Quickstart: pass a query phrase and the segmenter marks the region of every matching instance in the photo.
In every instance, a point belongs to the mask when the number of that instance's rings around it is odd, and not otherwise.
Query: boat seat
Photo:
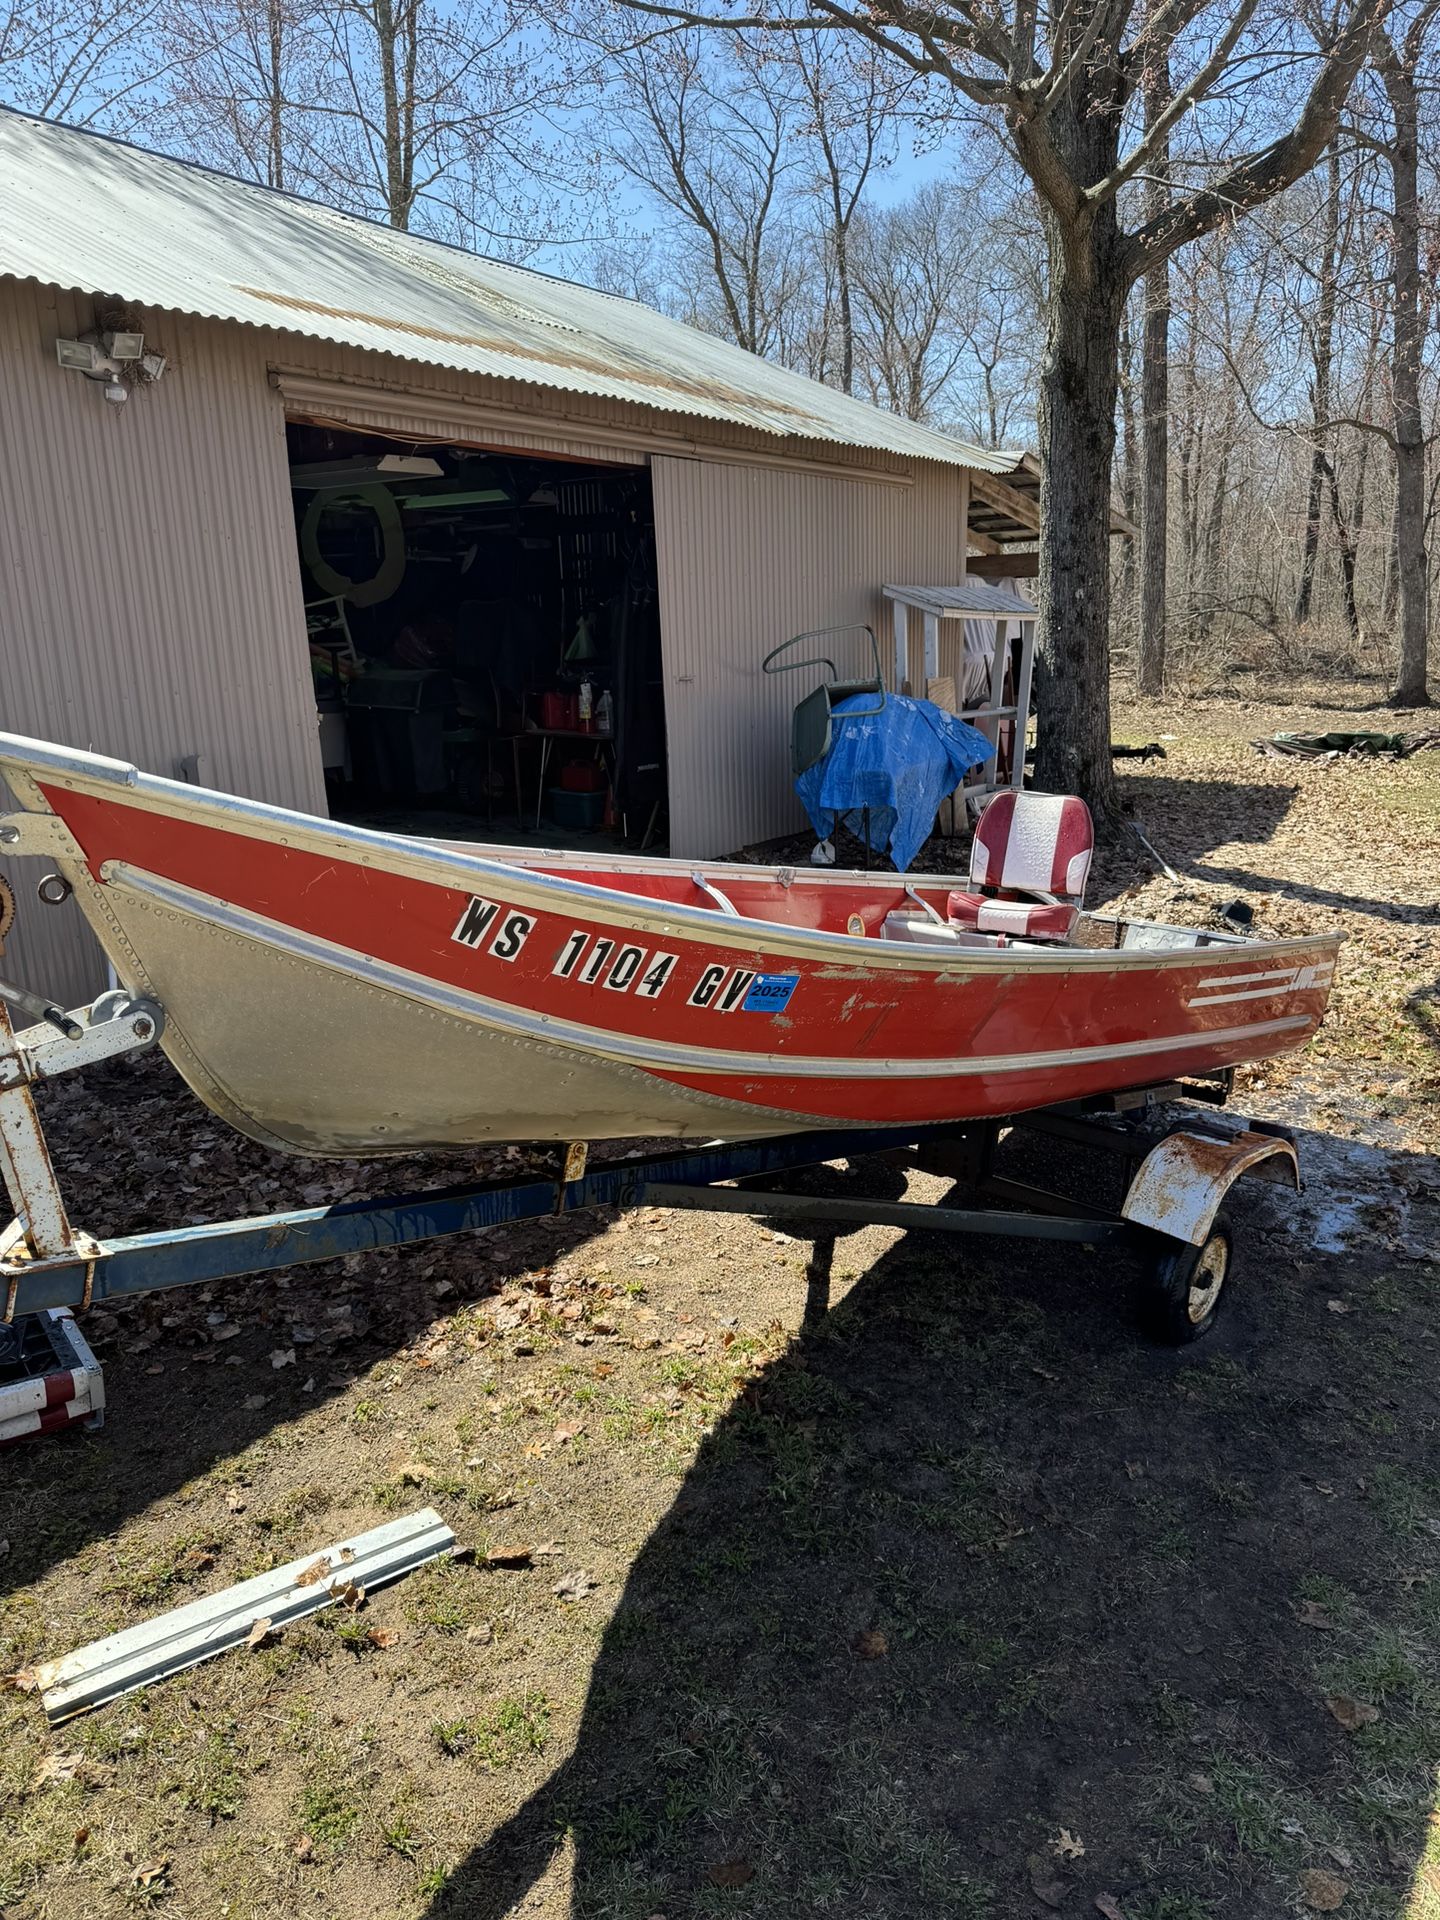
[[[932,946],[995,948],[1007,944],[1005,937],[965,929],[943,922],[938,922],[923,914],[910,914],[900,909],[887,914],[879,930],[879,937],[885,940]]]
[[[978,818],[971,849],[970,890],[953,890],[947,899],[947,919],[958,927],[1046,941],[1068,940],[1078,919],[1093,851],[1093,825],[1087,805],[1077,797],[1007,790],[995,795]]]

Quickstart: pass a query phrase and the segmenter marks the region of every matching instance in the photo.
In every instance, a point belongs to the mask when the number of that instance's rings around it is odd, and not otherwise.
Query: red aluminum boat
[[[1,851],[41,854],[65,880],[125,986],[164,1007],[163,1048],[200,1098],[239,1129],[273,1146],[309,1154],[370,1156],[493,1140],[587,1140],[661,1134],[740,1139],[818,1127],[899,1126],[997,1116],[1265,1058],[1303,1045],[1324,1016],[1338,950],[1337,936],[1274,940],[1086,914],[1079,907],[1089,855],[1088,817],[1077,801],[1003,793],[982,817],[968,879],[458,847],[360,829],[142,774],[124,762],[0,734],[0,769],[24,811],[0,821]]]

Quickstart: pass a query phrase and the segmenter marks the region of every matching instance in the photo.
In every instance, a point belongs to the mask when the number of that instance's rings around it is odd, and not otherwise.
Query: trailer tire
[[[1147,1328],[1156,1339],[1168,1345],[1188,1344],[1208,1334],[1222,1310],[1234,1269],[1234,1234],[1229,1218],[1217,1213],[1206,1239],[1200,1246],[1166,1238],[1151,1259],[1146,1278],[1143,1308]]]

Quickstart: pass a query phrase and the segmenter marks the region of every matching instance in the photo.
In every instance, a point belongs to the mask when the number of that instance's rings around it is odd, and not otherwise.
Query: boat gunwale
[[[567,902],[600,918],[724,947],[777,945],[853,972],[873,969],[955,976],[1022,970],[1036,973],[1103,970],[1126,971],[1236,962],[1257,954],[1338,952],[1344,937],[1339,931],[1263,939],[1223,936],[1203,945],[1176,948],[942,947],[818,929],[659,900],[460,851],[451,843],[417,840],[142,772],[127,762],[0,732],[0,769],[28,813],[47,814],[75,835],[41,790],[44,773],[70,790],[280,846],[321,855],[357,848],[350,862],[435,886],[483,878],[520,904],[563,912]],[[962,875],[854,874],[847,870],[814,870],[805,876],[824,885],[873,887],[969,885]],[[700,860],[662,863],[725,877],[794,874],[794,867]],[[1112,916],[1089,916],[1121,925],[1162,925]],[[44,807],[25,807],[26,787],[33,786]],[[76,839],[77,857],[89,875],[90,860]]]
[[[126,868],[114,882],[120,891],[138,894],[160,910],[218,932],[266,945],[304,964],[317,965],[519,1039],[596,1056],[660,1076],[753,1077],[779,1081],[881,1079],[896,1075],[943,1080],[986,1074],[1006,1076],[1067,1066],[1087,1057],[1126,1060],[1240,1043],[1248,1033],[1260,1037],[1315,1024],[1308,1015],[1295,1013],[1224,1029],[1196,1029],[1182,1034],[1008,1054],[834,1056],[699,1046],[689,1041],[661,1041],[620,1028],[594,1025],[547,1013],[380,958],[142,870]],[[1270,998],[1289,996],[1294,989],[1279,987]]]

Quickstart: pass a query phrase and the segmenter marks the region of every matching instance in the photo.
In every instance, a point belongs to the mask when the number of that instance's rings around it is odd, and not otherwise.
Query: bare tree
[[[839,346],[833,369],[828,356],[817,371],[822,379],[831,378],[847,394],[854,392],[855,379],[854,278],[851,261],[851,234],[871,177],[893,144],[896,120],[912,81],[874,50],[860,45],[841,58],[814,34],[790,35],[785,54],[799,102],[798,130],[813,155],[813,191],[823,208],[823,229],[834,291],[834,328]]]
[[[691,316],[758,354],[774,351],[785,332],[785,309],[797,264],[789,193],[795,170],[796,107],[789,87],[762,85],[762,60],[750,43],[739,41],[719,55],[697,34],[679,34],[617,54],[611,97],[619,130],[608,148],[617,161],[676,221],[697,273]]]
[[[1326,477],[1329,466],[1328,444],[1332,408],[1331,379],[1338,280],[1338,257],[1340,246],[1341,166],[1339,145],[1332,140],[1327,157],[1313,327],[1309,330],[1313,374],[1311,387],[1312,447],[1302,560],[1294,613],[1295,624],[1302,627],[1310,617]]]
[[[1143,277],[1144,309],[1141,380],[1142,458],[1140,596],[1137,648],[1137,679],[1140,693],[1156,697],[1164,688],[1166,660],[1169,428],[1168,367],[1170,314],[1169,261],[1164,255],[1153,260]],[[1143,103],[1147,129],[1154,129],[1170,104],[1169,49],[1162,39],[1152,46],[1142,81]],[[1144,185],[1144,210],[1147,221],[1159,220],[1164,214],[1171,193],[1165,176],[1169,161],[1169,142],[1162,137],[1157,144]]]
[[[85,126],[103,122],[114,131],[130,130],[143,112],[145,90],[155,78],[155,63],[142,53],[159,17],[161,0],[142,0],[134,10],[100,8],[91,0],[0,0],[0,102],[45,117]]]
[[[1042,786],[1083,793],[1102,816],[1118,809],[1109,740],[1109,502],[1118,381],[1118,346],[1128,289],[1155,264],[1217,225],[1273,196],[1312,167],[1329,139],[1389,0],[1343,0],[1316,49],[1283,6],[1266,12],[1256,0],[1214,10],[1199,0],[1164,0],[1136,24],[1136,0],[1085,5],[1065,0],[1049,11],[1028,0],[943,0],[921,9],[904,0],[817,0],[810,6],[733,14],[683,6],[676,0],[625,0],[642,13],[723,33],[806,30],[856,34],[921,75],[945,81],[960,101],[993,117],[1031,183],[1044,219],[1049,259],[1047,342],[1040,397],[1040,439],[1044,470],[1040,502],[1041,724],[1036,773]],[[1243,108],[1247,92],[1271,117],[1261,144],[1212,168],[1201,183],[1171,197],[1164,210],[1128,230],[1121,222],[1120,199],[1185,120],[1200,135],[1193,110],[1223,87],[1229,116]],[[1138,76],[1160,41],[1179,70],[1170,106],[1137,135],[1131,111]],[[1265,84],[1278,65],[1294,66],[1311,55],[1317,68],[1289,126],[1273,134],[1275,103]]]
[[[968,339],[957,321],[955,297],[973,253],[975,232],[950,193],[934,182],[896,206],[867,214],[856,230],[853,262],[861,352],[872,399],[909,418],[929,419],[939,410],[967,351]]]
[[[285,188],[308,185],[317,171],[304,104],[317,95],[324,56],[324,27],[312,0],[172,0],[161,17],[160,35],[178,79],[151,107],[148,129],[189,154],[271,187]]]
[[[1421,225],[1419,179],[1419,93],[1421,58],[1440,5],[1431,0],[1415,13],[1403,31],[1377,35],[1374,57],[1392,117],[1390,139],[1382,144],[1391,175],[1393,250],[1393,342],[1391,375],[1395,474],[1394,549],[1400,613],[1400,645],[1395,704],[1407,707],[1429,705],[1428,681],[1429,572],[1426,545],[1426,443],[1420,391],[1427,314],[1421,267]]]

